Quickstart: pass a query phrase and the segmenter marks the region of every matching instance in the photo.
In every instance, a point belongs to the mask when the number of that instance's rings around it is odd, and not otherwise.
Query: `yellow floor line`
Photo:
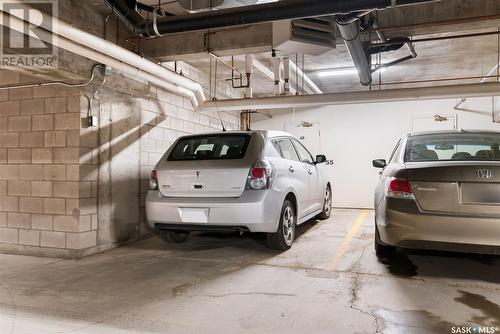
[[[340,260],[344,255],[353,239],[356,235],[359,229],[366,219],[367,215],[368,215],[369,211],[362,211],[359,215],[355,222],[351,227],[346,236],[343,240],[341,244],[334,257],[326,269],[331,271],[335,270]]]

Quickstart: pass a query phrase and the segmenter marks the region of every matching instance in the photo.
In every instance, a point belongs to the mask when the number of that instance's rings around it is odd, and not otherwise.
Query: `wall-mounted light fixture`
[[[301,123],[297,126],[300,127],[309,128],[314,126],[314,124],[310,122],[305,121],[301,121]]]
[[[441,122],[448,121],[448,118],[444,116],[442,116],[438,114],[434,116],[434,120],[438,122]]]

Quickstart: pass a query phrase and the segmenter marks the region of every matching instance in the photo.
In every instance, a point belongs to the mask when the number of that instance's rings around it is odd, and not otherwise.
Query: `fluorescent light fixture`
[[[356,69],[357,68],[336,68],[332,69],[324,70],[317,72],[317,76],[321,77],[330,76],[342,76],[353,75],[358,73]]]
[[[279,0],[258,0],[257,3],[258,4],[268,3],[272,2],[276,2]]]
[[[317,72],[317,76],[321,77],[334,76],[345,76],[358,74],[358,72],[356,68],[352,67],[340,67],[338,68],[333,68],[329,69],[321,70]],[[378,73],[378,72],[382,73],[386,71],[387,71],[388,67],[380,67],[373,71],[375,72],[372,73]]]

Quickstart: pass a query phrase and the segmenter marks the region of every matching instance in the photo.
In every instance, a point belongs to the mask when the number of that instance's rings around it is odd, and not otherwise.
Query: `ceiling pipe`
[[[245,70],[247,77],[248,83],[248,87],[245,88],[245,97],[248,98],[252,98],[253,96],[253,92],[251,82],[251,80],[253,72],[253,64],[254,60],[252,55],[248,54],[246,55],[245,56]]]
[[[289,58],[288,57],[284,57],[282,61],[283,61],[283,79],[284,83],[283,88],[283,94],[285,95],[289,95],[290,93],[290,64],[291,62]]]
[[[299,77],[303,77],[307,85],[305,87],[307,92],[311,94],[313,93],[316,94],[321,94],[323,93],[321,89],[310,79],[308,75],[307,75],[299,68],[296,65],[293,61],[290,61],[290,68],[292,72],[293,73],[297,73]]]
[[[152,37],[161,36],[165,34],[221,28],[291,19],[320,16],[343,14],[362,11],[388,8],[419,3],[432,2],[437,0],[307,0],[283,0],[275,2],[211,11],[207,11],[185,15],[165,17],[154,15],[152,19],[141,20],[137,15],[136,7],[127,5],[131,0],[104,0],[106,5],[114,11],[132,30],[135,34],[145,37]]]
[[[164,80],[157,76],[126,63],[107,55],[101,53],[63,37],[59,36],[57,42],[57,46],[70,52],[90,59],[99,63],[104,64],[127,75],[131,78],[145,80],[156,86],[161,87],[171,92],[179,94],[188,97],[196,109],[199,105],[198,99],[193,91],[183,87]],[[13,30],[23,33],[28,30],[27,26],[27,22],[20,19],[15,16],[11,16],[0,10],[0,16],[3,23],[8,22],[8,27]],[[29,29],[34,32],[39,39],[48,43],[53,42],[53,33],[40,27],[32,26]]]
[[[139,69],[155,76],[165,82],[171,83],[172,87],[178,86],[183,89],[172,90],[186,96],[190,91],[189,95],[195,94],[196,100],[196,105],[201,105],[206,99],[202,86],[198,83],[154,62],[140,56],[130,51],[104,39],[74,27],[63,21],[42,12],[43,18],[41,26],[39,19],[36,15],[29,15],[27,18],[23,17],[23,11],[18,12],[14,11],[10,12],[2,12],[13,18],[24,20],[32,24],[32,30],[36,27],[40,27],[46,30],[82,45],[93,50]],[[8,0],[26,10],[33,9],[27,6],[23,0]],[[48,25],[50,21],[54,25]]]
[[[372,83],[371,58],[365,51],[364,45],[360,37],[360,22],[358,16],[345,16],[337,15],[335,18],[340,33],[345,42],[347,48],[358,74],[362,85],[367,86]]]
[[[274,76],[274,72],[261,62],[258,59],[254,58],[253,63],[253,65],[257,71],[258,71],[268,78],[274,81],[275,77]]]
[[[326,105],[335,105],[358,104],[390,102],[442,99],[451,99],[467,97],[471,98],[476,97],[484,97],[497,95],[500,90],[500,83],[484,83],[480,84],[471,84],[447,86],[383,90],[355,92],[333,93],[314,95],[304,95],[243,99],[219,100],[216,103],[212,102],[206,102],[200,109],[204,111],[229,111],[247,109],[272,109],[316,107]]]
[[[257,59],[254,59],[253,64],[254,68],[263,74],[265,76],[274,82],[275,78],[273,71],[271,70],[265,65]],[[290,94],[294,95],[296,93],[295,89],[290,87]]]
[[[273,66],[274,86],[274,95],[281,95],[281,59],[278,57],[274,57],[273,60]]]

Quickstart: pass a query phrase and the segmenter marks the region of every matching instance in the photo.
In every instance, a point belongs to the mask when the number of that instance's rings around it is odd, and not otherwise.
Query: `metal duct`
[[[371,63],[370,56],[365,52],[365,48],[360,37],[360,22],[358,18],[346,18],[342,16],[337,16],[336,21],[341,35],[345,42],[347,48],[358,73],[361,84],[366,86],[372,84]]]
[[[126,22],[128,26],[133,26],[133,30],[136,34],[146,37],[160,36],[164,34],[211,29],[291,19],[329,15],[344,14],[375,9],[382,9],[404,5],[433,2],[437,0],[311,0],[307,1],[301,0],[284,0],[276,2],[204,12],[186,15],[162,17],[153,16],[153,18],[138,22],[136,15],[132,13],[135,9],[126,4],[132,0],[104,0],[106,4]]]
[[[371,66],[371,55],[398,50],[404,46],[407,45],[411,55],[378,67],[388,67],[414,58],[417,56],[409,38],[405,37],[398,37],[387,40],[381,32],[376,33],[383,43],[373,44],[366,46],[360,38],[360,32],[362,23],[360,19],[369,13],[369,12],[360,12],[347,15],[337,15],[335,18],[337,25],[355,66],[359,76],[362,85],[367,86],[372,83],[372,74],[374,71]],[[375,18],[372,24],[377,28],[377,22]]]

